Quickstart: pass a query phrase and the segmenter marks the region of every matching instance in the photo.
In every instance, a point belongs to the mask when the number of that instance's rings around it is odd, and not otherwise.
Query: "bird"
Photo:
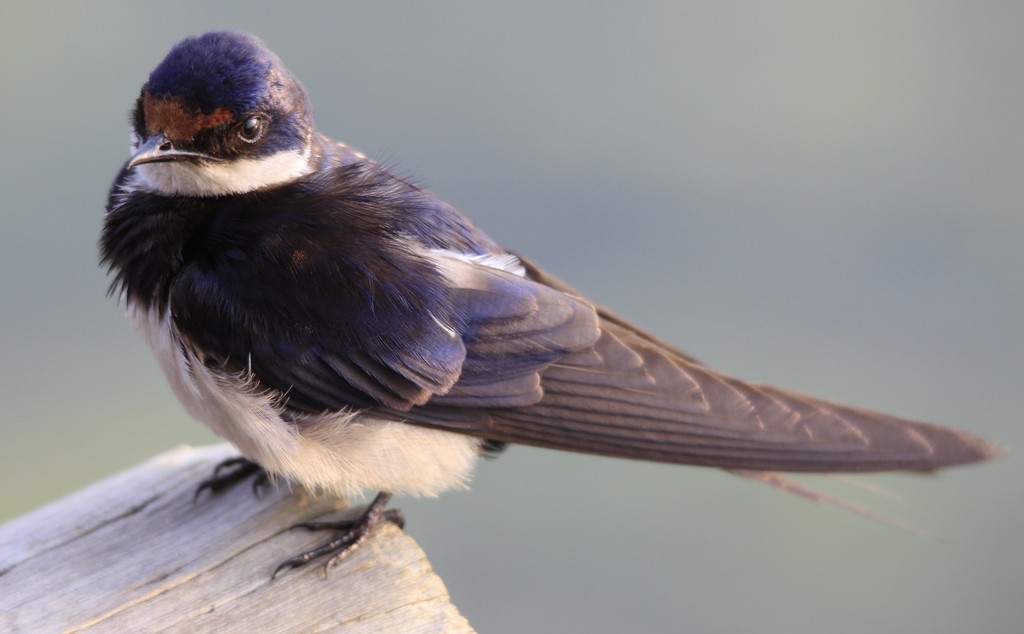
[[[455,208],[421,185],[317,130],[306,88],[258,37],[231,31],[213,31],[179,41],[148,76],[131,111],[131,152],[110,188],[100,242],[101,261],[112,277],[110,292],[123,300],[128,318],[152,348],[174,392],[189,413],[236,446],[243,457],[225,463],[197,489],[217,491],[250,476],[280,478],[330,496],[380,492],[357,519],[304,525],[332,533],[327,543],[283,562],[274,573],[324,559],[330,565],[349,555],[380,522],[404,523],[400,510],[385,508],[392,494],[427,496],[466,486],[479,459],[516,444],[634,459],[720,468],[772,482],[778,472],[926,471],[989,459],[1000,452],[993,444],[967,432],[847,406],[723,374],[579,294],[520,254],[506,250]]]

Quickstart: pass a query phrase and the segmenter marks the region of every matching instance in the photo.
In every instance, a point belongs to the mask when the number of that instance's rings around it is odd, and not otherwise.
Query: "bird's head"
[[[132,156],[127,165],[141,188],[163,195],[207,197],[242,193],[282,184],[308,173],[313,127],[310,102],[302,85],[257,37],[219,30],[179,42],[153,72],[142,89],[133,113]]]

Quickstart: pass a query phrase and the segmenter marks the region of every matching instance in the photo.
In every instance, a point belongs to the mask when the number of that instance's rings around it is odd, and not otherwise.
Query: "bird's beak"
[[[141,164],[161,162],[168,162],[186,160],[196,160],[217,161],[218,159],[207,154],[178,148],[162,134],[154,134],[147,139],[145,143],[140,146],[132,156],[128,163],[127,168],[132,169]]]

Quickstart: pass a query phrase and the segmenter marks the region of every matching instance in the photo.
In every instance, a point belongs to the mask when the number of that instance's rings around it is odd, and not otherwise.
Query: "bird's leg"
[[[201,493],[205,490],[209,490],[212,494],[216,494],[235,485],[249,477],[254,476],[253,485],[253,492],[259,497],[263,488],[269,484],[269,477],[266,471],[258,464],[244,457],[228,458],[217,465],[212,476],[202,481],[195,491],[194,500],[198,500]]]
[[[367,508],[357,517],[349,520],[309,522],[298,524],[292,527],[316,531],[327,530],[335,532],[331,538],[319,546],[282,562],[273,573],[271,579],[275,578],[282,570],[305,566],[314,560],[325,557],[324,572],[326,576],[328,569],[354,552],[368,537],[372,529],[382,522],[390,522],[404,529],[404,517],[401,510],[397,509],[384,510],[392,494],[385,492],[380,492]]]

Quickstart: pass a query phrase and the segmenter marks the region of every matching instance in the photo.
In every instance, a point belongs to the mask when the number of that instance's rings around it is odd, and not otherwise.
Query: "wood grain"
[[[272,582],[269,576],[278,563],[326,537],[289,527],[298,522],[345,515],[338,500],[273,487],[258,499],[246,483],[213,498],[206,494],[193,503],[195,487],[219,461],[235,454],[229,445],[175,449],[0,526],[0,631],[7,632],[269,632],[473,632],[469,624],[451,603],[447,591],[419,546],[392,524],[380,526],[363,547],[324,576],[323,565],[285,572]]]

